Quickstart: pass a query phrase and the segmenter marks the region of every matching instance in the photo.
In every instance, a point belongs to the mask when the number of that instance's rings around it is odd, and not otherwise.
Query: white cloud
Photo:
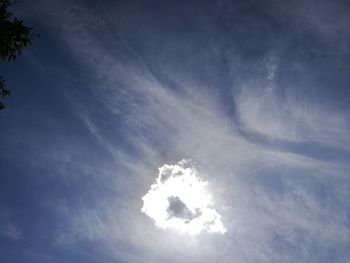
[[[114,158],[117,166],[127,169],[91,171],[93,179],[113,190],[114,198],[106,198],[104,192],[93,189],[90,196],[98,200],[98,205],[74,208],[65,214],[69,225],[65,230],[71,239],[93,239],[104,240],[112,256],[127,262],[288,262],[319,262],[312,253],[313,247],[329,249],[329,244],[346,244],[350,241],[345,200],[349,197],[348,181],[344,175],[348,174],[348,167],[295,154],[287,149],[282,151],[268,145],[262,145],[246,138],[238,131],[241,127],[232,120],[236,117],[250,130],[260,135],[278,139],[302,142],[309,139],[316,139],[336,147],[346,140],[346,120],[324,108],[324,105],[312,105],[307,102],[288,98],[284,100],[269,87],[261,91],[258,84],[235,97],[236,116],[230,116],[220,110],[218,97],[202,93],[189,81],[176,80],[184,89],[176,93],[166,88],[148,69],[146,63],[125,64],[116,54],[105,48],[82,25],[85,21],[80,21],[77,25],[69,17],[64,19],[59,18],[58,25],[63,19],[69,25],[76,25],[77,31],[64,27],[62,31],[68,46],[73,48],[74,56],[83,64],[94,70],[98,97],[116,118],[109,118],[108,123],[119,122],[122,133],[128,134],[128,142],[136,148],[136,155],[131,155],[114,140],[105,136],[94,117],[83,111],[76,114],[82,117],[91,133]],[[210,191],[215,199],[215,205],[220,204],[220,209],[227,231],[225,235],[199,235],[198,239],[186,239],[155,228],[152,222],[140,213],[142,203],[141,198],[153,182],[155,168],[162,166],[158,179],[144,199],[144,212],[157,220],[160,227],[169,228],[174,220],[186,227],[185,219],[197,220],[196,205],[202,210],[208,202],[190,203],[177,188],[172,189],[171,184],[178,179],[172,173],[177,169],[186,174],[186,168],[179,165],[161,165],[188,155],[199,163],[201,179],[196,175],[184,180],[185,189],[189,188],[187,182],[193,180],[197,183],[199,192],[206,187],[205,182],[210,181]],[[211,207],[208,229],[221,233],[224,228],[216,211]],[[275,80],[278,71],[276,62],[267,74],[269,81]],[[171,180],[161,181],[166,167],[171,167]],[[159,189],[163,190],[159,206],[151,206],[154,199],[160,195]],[[280,252],[278,237],[287,248]],[[95,20],[87,15],[88,25]],[[114,175],[107,178],[102,176],[105,172]],[[305,253],[298,256],[296,250]],[[201,230],[204,221],[198,224]],[[128,52],[121,48],[120,52]],[[173,204],[169,210],[169,203]]]
[[[174,165],[168,165],[166,164],[159,168],[159,175],[155,183],[151,185],[151,189],[142,197],[143,203],[142,211],[154,220],[157,226],[164,229],[172,228],[184,233],[193,234],[199,234],[202,230],[214,233],[216,232],[224,234],[226,230],[221,220],[221,217],[216,210],[212,208],[213,204],[211,195],[207,191],[206,187],[208,183],[200,178],[196,169],[188,165],[189,160],[183,160]]]
[[[12,222],[12,217],[11,212],[5,209],[3,209],[0,213],[0,236],[4,236],[8,238],[16,240],[17,239],[21,238],[22,234],[21,228],[19,226]]]
[[[1,225],[0,228],[0,234],[1,234],[7,237],[12,239],[16,239],[20,238],[21,234],[21,230],[16,226],[13,224],[9,222],[6,223]]]
[[[273,81],[266,84],[260,84],[262,87],[257,87],[258,84],[251,84],[251,86],[244,86],[234,99],[238,114],[239,119],[244,128],[259,135],[265,136],[270,139],[275,139],[292,141],[296,142],[315,141],[329,145],[335,145],[338,147],[349,147],[350,142],[347,138],[346,134],[349,128],[348,121],[342,112],[336,111],[328,104],[321,105],[311,98],[305,97],[299,94],[286,91],[283,97],[277,94],[277,90]],[[270,79],[270,72],[266,78]]]

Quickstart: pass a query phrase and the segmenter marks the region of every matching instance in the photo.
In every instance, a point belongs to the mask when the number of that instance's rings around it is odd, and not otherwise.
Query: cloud
[[[22,231],[20,227],[16,224],[11,221],[13,221],[12,218],[13,217],[10,212],[6,209],[3,208],[0,214],[0,236],[4,236],[8,238],[16,240],[17,239],[21,238],[22,234]]]
[[[19,239],[21,236],[21,231],[18,227],[13,224],[9,222],[6,223],[1,225],[0,228],[0,234],[1,234],[9,238],[14,239]]]
[[[151,189],[142,197],[143,203],[142,212],[146,214],[154,220],[156,225],[164,229],[173,228],[182,232],[192,234],[197,234],[204,230],[213,233],[217,232],[223,234],[226,230],[221,220],[221,217],[216,210],[212,208],[212,200],[211,195],[207,192],[205,188],[208,183],[200,178],[196,169],[190,166],[187,160],[183,160],[174,165],[168,165],[166,164],[159,168],[159,175],[155,184],[151,184]]]
[[[278,66],[273,57],[267,59],[267,72],[266,76],[242,83],[240,89],[235,93],[234,102],[237,110],[237,114],[242,130],[254,133],[259,136],[274,140],[283,140],[291,142],[305,142],[309,141],[318,142],[330,146],[334,146],[345,149],[349,148],[350,142],[347,138],[346,134],[349,129],[349,121],[347,116],[342,111],[336,110],[330,101],[323,101],[315,94],[309,95],[303,90],[301,90],[297,87],[287,89],[281,92],[274,78],[281,66]]]
[[[160,80],[150,64],[145,60],[133,57],[125,39],[119,40],[117,50],[107,49],[89,26],[95,24],[103,32],[108,32],[100,18],[94,18],[85,8],[70,8],[78,13],[62,12],[64,18],[55,16],[53,23],[58,27],[65,44],[81,64],[89,68],[92,88],[104,107],[94,107],[93,111],[98,111],[101,115],[94,115],[90,105],[83,105],[75,114],[81,118],[95,140],[114,157],[115,165],[86,167],[89,172],[84,180],[93,182],[92,187],[84,190],[84,197],[95,202],[83,202],[73,207],[68,201],[66,213],[61,214],[66,223],[61,235],[63,241],[69,240],[68,247],[76,240],[96,240],[109,250],[107,255],[128,262],[319,262],[340,247],[349,243],[348,213],[349,181],[346,176],[350,167],[327,160],[319,160],[317,151],[311,158],[301,150],[295,153],[289,145],[281,150],[272,141],[262,145],[255,137],[261,136],[279,140],[303,143],[308,140],[315,140],[336,147],[348,147],[347,126],[347,119],[317,103],[302,99],[297,96],[280,96],[276,82],[282,63],[277,57],[266,61],[267,73],[264,80],[252,74],[248,74],[251,81],[237,80],[234,88],[225,90],[236,110],[231,116],[223,110],[225,102],[213,93],[214,88],[195,79],[195,71],[184,72],[167,63],[167,71],[176,73],[170,79],[180,87],[176,90],[170,89],[166,82]],[[152,218],[159,227],[184,231],[223,233],[227,229],[225,235],[197,235],[201,238],[184,238],[155,227],[152,221],[140,212],[141,206],[144,213]],[[230,68],[252,70],[242,59],[229,57]],[[191,182],[199,188],[192,193],[207,197],[193,202],[187,196],[186,191],[192,189]],[[169,165],[184,156],[190,156],[199,166],[195,168],[185,162]],[[84,162],[76,162],[77,170],[72,175],[83,173]],[[160,167],[159,176],[154,183],[154,172]],[[185,44],[175,50],[181,52],[188,49]],[[168,42],[182,43],[168,35]],[[97,116],[104,116],[105,126],[99,125],[101,120]],[[197,59],[196,54],[188,54],[193,61]],[[220,42],[216,50],[229,53],[222,49]],[[71,103],[82,102],[75,96]],[[247,130],[253,132],[253,137],[246,136]],[[207,57],[211,56],[210,50],[204,50]],[[118,20],[112,30],[118,31]],[[114,123],[118,123],[118,132],[114,128]],[[216,67],[207,63],[209,70]],[[154,42],[154,49],[158,49],[158,43]],[[210,200],[215,200],[215,210]],[[236,75],[245,75],[241,70]],[[315,253],[315,246],[321,254]],[[113,131],[110,136],[105,131]],[[185,75],[193,78],[181,78]]]

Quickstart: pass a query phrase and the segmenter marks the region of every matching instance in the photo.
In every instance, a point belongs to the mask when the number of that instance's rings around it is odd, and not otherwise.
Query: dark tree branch
[[[27,45],[31,45],[31,39],[36,35],[32,32],[32,28],[24,25],[22,20],[20,20],[17,18],[12,18],[12,13],[8,10],[12,3],[12,0],[0,0],[0,59],[4,61],[14,61],[17,57]],[[5,99],[11,95],[11,92],[6,88],[6,84],[4,78],[0,75],[0,95],[1,99]],[[0,110],[6,108],[6,105],[2,102],[0,102]]]

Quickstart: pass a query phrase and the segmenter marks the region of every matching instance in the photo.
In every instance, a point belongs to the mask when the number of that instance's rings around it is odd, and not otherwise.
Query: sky
[[[39,33],[32,46],[25,48],[14,64],[1,62],[0,70],[12,92],[6,108],[0,112],[0,262],[15,263],[41,263],[81,262],[88,263],[211,262],[234,263],[267,262],[350,263],[350,5],[348,1],[302,0],[283,1],[273,0],[161,1],[21,0],[12,7],[12,12]]]

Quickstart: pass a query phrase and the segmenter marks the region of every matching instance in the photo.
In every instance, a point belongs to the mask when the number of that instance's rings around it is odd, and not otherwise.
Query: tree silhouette
[[[12,17],[12,13],[8,10],[12,3],[12,0],[0,0],[0,59],[3,61],[14,61],[21,52],[23,48],[30,44],[32,39],[34,35],[31,27],[28,27],[23,24],[23,21],[15,17]],[[0,76],[0,98],[3,100],[10,96],[11,94],[10,90],[7,89],[4,77]],[[0,101],[0,110],[7,108],[4,102]]]

